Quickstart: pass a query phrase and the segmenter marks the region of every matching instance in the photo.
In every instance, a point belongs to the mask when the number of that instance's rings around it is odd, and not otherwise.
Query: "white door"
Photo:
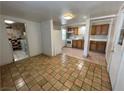
[[[113,91],[115,88],[116,83],[119,70],[121,62],[123,51],[124,53],[124,45],[123,41],[124,33],[124,12],[119,12],[118,16],[117,14],[117,19],[116,23],[115,27],[116,25],[114,32],[115,30],[114,40],[114,44],[113,48],[111,52],[112,52],[112,56],[111,61],[109,73],[110,73],[110,77],[112,85]]]
[[[121,64],[119,68],[119,71],[117,77],[116,84],[114,90],[119,91],[124,91],[124,52],[121,60]]]

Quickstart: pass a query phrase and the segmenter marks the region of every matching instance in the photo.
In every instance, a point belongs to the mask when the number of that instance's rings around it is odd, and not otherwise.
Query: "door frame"
[[[114,18],[111,18],[111,21],[109,23],[108,36],[106,47],[105,54],[105,56],[107,64],[107,69],[109,72],[110,66],[111,62],[110,64],[111,60],[110,62],[112,55],[111,57],[111,52],[110,54],[110,58],[107,57],[108,47],[111,35],[113,25],[114,21]],[[113,36],[114,38],[114,35]],[[112,46],[113,46],[113,45],[112,44]]]
[[[27,48],[28,53],[28,57],[27,58],[31,57],[30,54],[29,45],[27,32],[28,31],[27,28],[27,22],[24,20],[22,20],[20,19],[7,16],[4,16],[3,20],[7,20],[5,19],[10,20],[11,20],[15,22],[23,23],[25,27],[26,37],[27,46],[28,50]],[[5,25],[5,24],[4,22],[4,27],[7,27]],[[12,56],[13,54],[13,50],[11,50],[12,52]],[[13,62],[16,62],[14,59]],[[9,44],[9,39],[8,42]],[[5,28],[3,28],[5,29],[7,28]],[[25,57],[24,59],[26,59]],[[11,49],[12,49],[12,48],[11,47]],[[13,55],[13,57],[14,57],[14,56]],[[22,60],[23,60],[23,59],[22,58]]]

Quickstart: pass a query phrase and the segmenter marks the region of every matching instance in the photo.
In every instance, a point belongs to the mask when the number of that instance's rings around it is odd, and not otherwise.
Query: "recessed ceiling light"
[[[10,20],[4,20],[4,22],[8,24],[11,24],[16,23],[14,21]]]
[[[74,15],[70,13],[65,13],[63,16],[64,19],[69,20],[75,17],[74,16]]]

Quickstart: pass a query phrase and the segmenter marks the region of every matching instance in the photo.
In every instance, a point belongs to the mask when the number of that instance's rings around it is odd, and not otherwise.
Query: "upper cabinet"
[[[79,30],[78,27],[68,27],[68,32],[75,34],[73,35],[78,35],[79,34]]]
[[[101,35],[102,31],[101,27],[102,29],[102,26],[101,25],[97,25],[95,26],[96,28],[95,35]]]
[[[99,25],[94,25],[92,26],[91,35],[108,35],[109,24],[103,24]]]
[[[101,34],[104,35],[108,35],[109,24],[105,24],[101,26]]]
[[[95,35],[96,33],[96,26],[92,26],[91,35]]]

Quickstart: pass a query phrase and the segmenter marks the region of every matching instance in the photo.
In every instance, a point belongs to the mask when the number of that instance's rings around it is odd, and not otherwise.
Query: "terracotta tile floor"
[[[19,62],[9,64],[1,67],[1,71],[2,79],[1,85],[3,90],[12,90],[25,91],[29,90],[34,91],[32,90],[40,91],[38,90],[57,91],[69,91],[67,90],[74,91],[81,91],[79,90],[89,91],[94,90],[92,91],[101,90],[111,90],[111,84],[109,79],[109,75],[108,75],[106,66],[96,64],[92,63],[68,56],[63,54],[64,55],[59,55],[54,57],[50,57],[42,55],[38,56],[23,60]]]
[[[69,56],[71,56],[76,58],[85,60],[92,63],[96,63],[97,64],[106,66],[105,55],[106,54],[95,52],[89,51],[89,55],[86,59],[86,57],[83,57],[83,50],[81,49],[74,48],[70,48],[64,47],[62,50],[63,53]]]

